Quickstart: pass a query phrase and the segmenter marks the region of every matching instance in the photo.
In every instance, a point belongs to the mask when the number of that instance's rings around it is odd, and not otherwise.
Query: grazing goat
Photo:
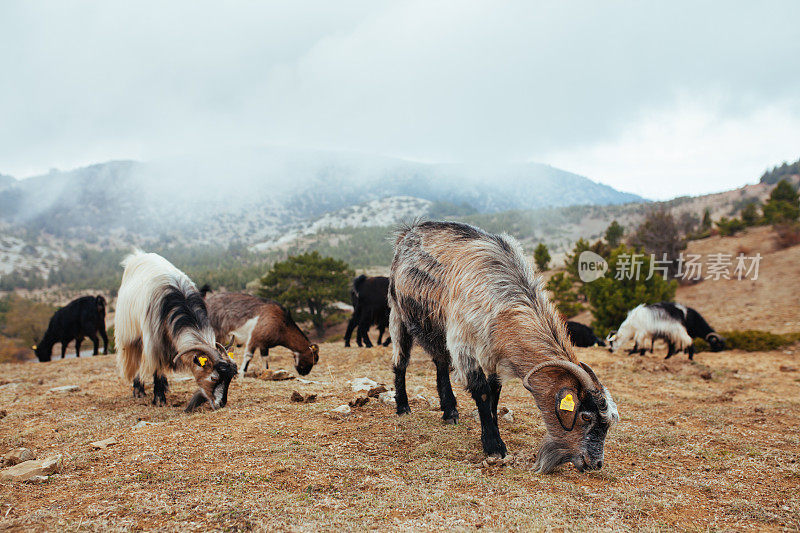
[[[629,355],[637,352],[644,356],[646,343],[649,339],[652,343],[657,339],[665,340],[668,345],[667,359],[678,351],[685,350],[689,355],[689,359],[693,359],[694,351],[692,338],[688,333],[683,320],[684,314],[676,308],[659,304],[647,305],[641,304],[629,312],[629,313],[617,332],[609,336],[609,350],[615,352],[632,339],[635,346],[630,350]]]
[[[379,330],[378,345],[382,344],[382,338],[389,323],[389,313],[388,298],[389,278],[384,276],[368,277],[360,274],[353,282],[351,290],[351,297],[354,310],[353,315],[348,324],[344,339],[344,346],[349,348],[352,331],[358,326],[356,342],[360,348],[363,342],[367,348],[371,348],[372,344],[368,335],[369,328],[373,325],[377,326]],[[392,340],[389,335],[383,345],[388,346]]]
[[[445,422],[456,423],[458,414],[449,376],[452,367],[457,380],[465,385],[477,405],[481,423],[481,439],[484,452],[490,456],[506,456],[506,447],[499,434],[497,411],[502,382],[518,376],[534,397],[547,429],[536,463],[538,472],[549,473],[562,463],[572,462],[579,471],[602,468],[604,440],[609,427],[618,419],[617,408],[608,391],[599,381],[590,367],[576,359],[563,322],[548,299],[542,281],[527,262],[519,244],[508,235],[492,235],[469,225],[445,222],[423,222],[401,229],[398,234],[391,269],[389,299],[397,409],[399,415],[410,412],[406,388],[406,373],[413,341],[417,343],[430,354],[437,368],[437,388]]]
[[[246,371],[256,350],[260,350],[266,366],[269,349],[275,346],[284,346],[293,352],[296,370],[301,375],[307,375],[320,358],[318,345],[310,343],[307,337],[294,322],[289,311],[275,302],[242,293],[216,293],[207,295],[205,299],[211,323],[217,340],[223,342],[230,338],[230,342],[245,345],[245,352],[240,370],[242,374]]]
[[[569,337],[574,346],[579,347],[605,346],[605,342],[597,337],[590,327],[575,321],[566,321],[567,332]]]
[[[185,409],[189,412],[208,401],[213,410],[226,406],[229,383],[236,374],[236,366],[227,355],[227,349],[216,343],[203,298],[193,282],[183,273],[162,257],[156,254],[137,251],[123,260],[124,272],[117,302],[115,329],[118,368],[122,376],[133,383],[134,397],[143,397],[145,393],[142,377],[154,375],[153,405],[166,405],[167,372],[175,370],[190,370],[199,387]]]
[[[106,309],[106,299],[101,295],[96,296],[86,296],[75,299],[66,306],[55,312],[41,341],[33,347],[39,361],[46,362],[51,360],[54,343],[61,343],[61,358],[65,357],[69,341],[75,341],[76,356],[80,358],[80,347],[84,337],[89,337],[93,343],[93,355],[99,355],[99,342],[98,335],[103,338],[104,354],[108,355],[108,340],[105,323]]]
[[[653,304],[653,308],[659,306],[666,310],[672,316],[680,316],[690,338],[701,338],[707,341],[712,351],[717,352],[721,351],[725,349],[725,339],[717,333],[699,313],[694,309],[678,303],[664,302],[657,304]]]

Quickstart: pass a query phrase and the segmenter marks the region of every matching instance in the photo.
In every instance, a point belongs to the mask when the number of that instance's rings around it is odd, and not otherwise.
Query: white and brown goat
[[[213,409],[225,407],[230,380],[236,375],[236,366],[227,355],[227,350],[216,342],[208,317],[204,300],[189,277],[159,255],[137,251],[122,261],[124,272],[116,306],[115,335],[118,368],[122,376],[133,383],[134,396],[141,397],[145,393],[142,378],[153,374],[154,384],[154,405],[166,405],[167,373],[176,370],[190,370],[200,388],[186,406],[187,412],[208,401]]]
[[[293,320],[289,311],[277,303],[244,293],[210,293],[205,299],[216,338],[221,342],[232,342],[246,346],[240,372],[245,373],[255,352],[259,350],[267,365],[269,349],[276,346],[284,346],[293,352],[296,370],[301,375],[307,375],[318,361],[320,348],[311,342]]]
[[[481,425],[481,438],[484,452],[491,456],[505,456],[507,448],[500,437],[497,420],[497,407],[503,381],[517,376],[533,395],[543,417],[547,430],[536,461],[537,470],[546,474],[564,462],[572,462],[578,470],[602,468],[605,434],[618,417],[615,403],[589,366],[576,359],[563,322],[547,298],[541,278],[537,277],[514,239],[506,235],[493,235],[468,225],[444,222],[423,222],[402,229],[398,234],[391,270],[389,295],[391,336],[394,342],[393,357],[398,415],[410,412],[406,388],[406,372],[412,344],[416,342],[430,354],[437,368],[437,387],[445,422],[457,422],[458,414],[449,376],[451,367],[457,380],[465,385],[477,404]]]

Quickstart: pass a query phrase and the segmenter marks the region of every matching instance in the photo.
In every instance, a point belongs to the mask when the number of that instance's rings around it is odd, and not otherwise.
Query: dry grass
[[[112,357],[2,366],[0,403],[8,414],[0,422],[0,452],[25,444],[41,457],[56,452],[65,454],[65,469],[45,484],[0,484],[0,530],[186,530],[191,528],[229,530],[504,529],[795,529],[800,527],[800,434],[800,372],[778,370],[800,366],[795,352],[700,354],[698,364],[675,358],[613,356],[601,349],[578,350],[580,357],[591,364],[615,395],[623,419],[608,437],[604,471],[580,475],[569,465],[549,477],[533,474],[522,460],[517,467],[482,468],[478,425],[470,415],[474,406],[464,391],[457,390],[462,423],[446,427],[439,422],[433,366],[416,351],[409,372],[410,390],[431,400],[412,400],[412,415],[398,419],[390,407],[374,400],[343,418],[329,416],[329,411],[353,398],[347,379],[364,376],[390,384],[390,348],[350,349],[328,344],[310,378],[327,384],[302,384],[297,381],[265,382],[251,378],[233,382],[229,405],[224,410],[186,415],[180,410],[194,389],[190,382],[174,383],[168,397],[170,407],[154,408],[148,400],[132,399],[129,388],[115,378]],[[522,458],[532,458],[544,428],[530,395],[516,381],[505,388],[500,403],[514,410],[516,421],[500,427],[510,451]],[[317,403],[299,404],[288,400],[293,390],[318,393]],[[121,444],[94,452],[88,442],[115,435]],[[271,368],[291,368],[288,352],[278,349]],[[51,387],[77,383],[82,390],[72,393],[48,393]],[[132,431],[131,427],[141,419],[163,423]]]

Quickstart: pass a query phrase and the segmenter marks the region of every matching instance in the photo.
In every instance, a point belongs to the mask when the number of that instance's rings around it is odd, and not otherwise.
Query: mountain
[[[0,185],[0,221],[62,237],[79,238],[114,234],[154,238],[166,235],[205,242],[243,241],[250,243],[267,241],[280,237],[282,229],[311,221],[338,210],[397,196],[464,207],[481,213],[582,204],[604,205],[643,201],[638,197],[559,169],[536,163],[479,167],[424,163],[352,153],[267,148],[239,150],[150,162],[112,161],[64,172],[60,171]]]
[[[0,174],[0,190],[7,188],[17,183],[17,181],[14,177],[6,175]]]

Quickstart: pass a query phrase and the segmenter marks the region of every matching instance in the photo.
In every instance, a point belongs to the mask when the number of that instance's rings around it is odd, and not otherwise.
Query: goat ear
[[[564,387],[555,395],[555,411],[560,424],[565,431],[572,431],[576,421],[579,409],[579,403],[578,394],[576,390],[570,387]]]

